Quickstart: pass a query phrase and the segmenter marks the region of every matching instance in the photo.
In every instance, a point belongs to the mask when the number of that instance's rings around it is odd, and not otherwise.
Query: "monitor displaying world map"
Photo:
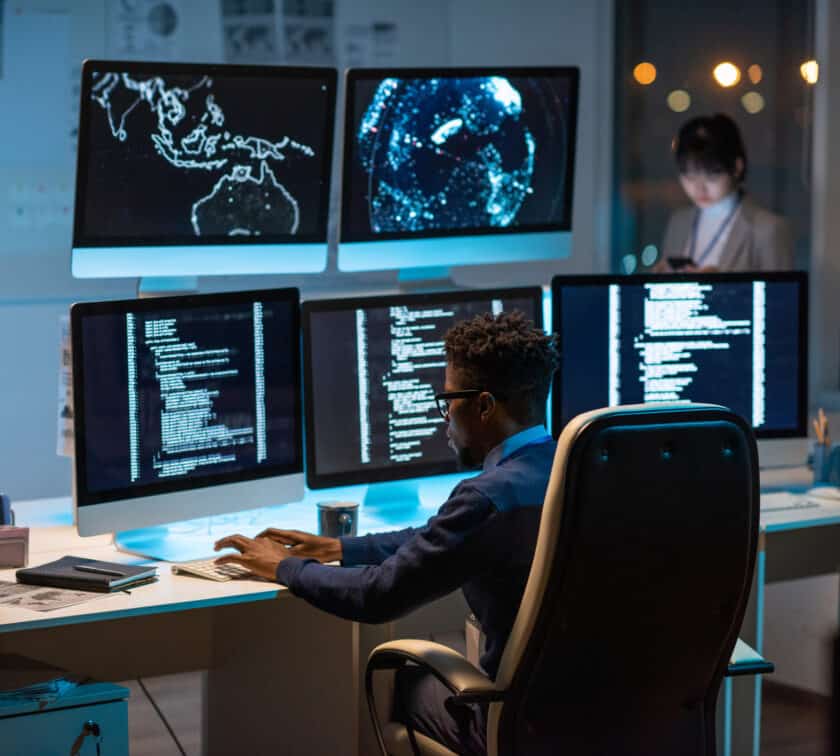
[[[83,72],[74,239],[74,247],[156,247],[167,246],[325,243],[334,122],[336,73],[334,69],[246,66],[85,61]]]

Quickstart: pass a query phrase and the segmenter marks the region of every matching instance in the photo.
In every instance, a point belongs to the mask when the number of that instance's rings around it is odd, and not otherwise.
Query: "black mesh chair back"
[[[496,684],[508,692],[503,703],[490,704],[488,753],[533,755],[550,754],[621,756],[708,756],[715,753],[715,703],[742,621],[752,579],[758,532],[759,498],[756,444],[750,426],[728,410],[709,405],[643,405],[596,411],[574,419],[561,435],[541,522],[534,563],[516,624],[505,650]]]

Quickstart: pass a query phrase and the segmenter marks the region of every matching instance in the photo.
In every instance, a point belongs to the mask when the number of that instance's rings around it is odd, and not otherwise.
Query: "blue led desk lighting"
[[[72,267],[74,277],[170,277],[239,274],[318,272],[326,268],[327,250],[326,235],[335,111],[336,69],[106,61],[88,60],[83,63],[82,75]],[[163,284],[152,287],[161,290],[173,287]]]
[[[552,388],[552,432],[556,437],[570,419],[582,412],[605,406],[662,401],[708,402],[727,406],[751,423],[759,439],[803,437],[807,434],[807,274],[799,272],[769,273],[682,274],[625,276],[555,276],[552,282],[552,330],[559,335],[562,360]]]
[[[369,483],[365,506],[391,513],[395,522],[411,520],[411,513],[418,507],[417,486],[419,477],[458,473],[458,466],[445,434],[445,426],[433,396],[443,388],[445,367],[443,336],[454,323],[481,313],[520,310],[542,328],[542,290],[537,287],[394,295],[354,299],[313,300],[303,303],[304,367],[306,414],[307,484],[313,489]]]
[[[304,494],[300,378],[300,314],[297,288],[76,304],[72,309],[75,455],[73,494],[77,530],[83,536],[116,531],[115,543],[122,549],[172,561],[211,556],[214,539],[231,531],[213,533],[208,522],[187,520],[301,500]],[[170,527],[146,527],[178,522]]]
[[[347,74],[342,207],[338,268],[344,271],[431,267],[565,258],[570,255],[572,203],[579,74],[578,68],[493,68],[399,69],[350,69]]]

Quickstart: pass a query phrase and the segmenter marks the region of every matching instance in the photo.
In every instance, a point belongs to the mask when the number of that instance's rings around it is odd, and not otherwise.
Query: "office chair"
[[[716,753],[715,708],[718,692],[743,619],[752,579],[758,535],[759,501],[757,450],[751,427],[728,409],[711,405],[662,404],[608,408],[583,414],[570,421],[560,436],[543,508],[534,559],[520,608],[494,682],[453,650],[427,641],[403,640],[381,644],[371,653],[366,672],[368,702],[381,751],[394,756],[416,753],[408,731],[400,723],[379,724],[372,688],[374,672],[411,663],[426,666],[452,691],[452,704],[488,702],[487,749],[491,756],[556,754],[626,756],[712,756]],[[412,733],[418,753],[451,756],[451,751],[420,733]]]

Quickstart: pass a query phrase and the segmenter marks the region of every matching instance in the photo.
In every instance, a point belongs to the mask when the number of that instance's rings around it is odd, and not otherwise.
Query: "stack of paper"
[[[0,705],[24,702],[34,702],[42,707],[54,701],[81,683],[79,678],[53,666],[22,656],[11,654],[0,655]]]

